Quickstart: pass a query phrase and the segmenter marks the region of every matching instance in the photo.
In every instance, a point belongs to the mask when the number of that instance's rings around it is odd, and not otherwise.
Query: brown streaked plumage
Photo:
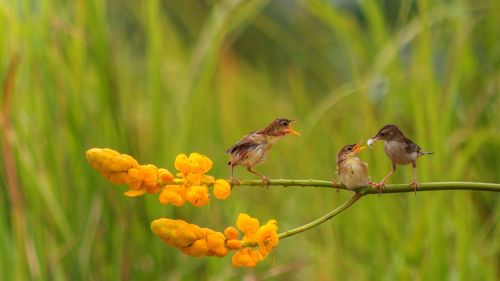
[[[414,176],[412,186],[414,187],[415,193],[418,188],[418,184],[416,170],[416,161],[418,157],[428,154],[433,154],[433,152],[423,152],[419,146],[405,136],[401,130],[397,126],[389,124],[385,126],[372,138],[367,141],[368,145],[370,148],[372,143],[378,140],[385,140],[384,149],[386,153],[392,162],[392,171],[384,177],[380,183],[375,185],[379,188],[385,186],[385,182],[396,170],[396,165],[405,165],[412,164]]]
[[[336,167],[337,173],[340,179],[341,184],[345,186],[347,189],[354,190],[361,187],[370,186],[371,184],[368,173],[368,168],[367,164],[359,159],[357,154],[366,148],[365,146],[361,146],[357,144],[351,144],[345,146],[338,152],[336,162]]]
[[[283,118],[277,118],[266,127],[258,131],[249,133],[225,152],[231,154],[231,159],[227,162],[231,167],[231,182],[233,183],[238,182],[233,177],[234,166],[240,165],[241,166],[246,166],[248,171],[261,177],[263,181],[267,183],[269,182],[269,178],[253,170],[253,166],[263,163],[267,158],[271,147],[282,137],[293,134],[300,135],[297,131],[293,130],[290,126],[294,120]]]

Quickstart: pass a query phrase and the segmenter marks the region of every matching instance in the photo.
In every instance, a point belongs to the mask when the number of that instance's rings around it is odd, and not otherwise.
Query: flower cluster
[[[196,225],[188,223],[182,220],[175,220],[164,218],[158,219],[152,222],[151,227],[154,234],[158,236],[167,244],[178,249],[187,255],[198,257],[207,256],[217,256],[222,257],[232,250],[236,251],[232,258],[232,262],[234,266],[245,267],[253,267],[266,258],[271,250],[276,247],[279,241],[277,233],[277,222],[273,220],[268,221],[265,225],[261,226],[258,220],[246,214],[240,214],[236,223],[239,230],[244,233],[244,237],[240,241],[239,236],[239,231],[234,227],[229,227],[225,229],[224,234],[207,228],[202,228]]]
[[[100,172],[107,179],[116,184],[128,184],[129,190],[123,194],[130,196],[140,196],[147,192],[152,194],[160,192],[161,187],[160,182],[169,183],[173,183],[174,177],[167,169],[159,169],[155,166],[150,164],[144,165],[140,165],[135,159],[128,155],[119,153],[111,149],[92,148],[86,152],[86,156],[91,166]]]
[[[178,179],[174,178],[173,174],[166,169],[158,168],[153,164],[140,165],[135,159],[128,155],[120,153],[111,149],[92,148],[86,152],[86,156],[91,166],[97,170],[107,179],[116,184],[127,184],[129,189],[124,195],[131,196],[138,196],[148,193],[154,194],[161,191],[159,198],[160,203],[165,204],[171,204],[175,206],[182,206],[186,201],[195,206],[204,206],[208,204],[209,198],[208,189],[207,185],[213,185],[213,193],[216,198],[223,200],[227,198],[230,194],[231,189],[229,183],[223,179],[216,179],[206,174],[212,167],[212,161],[206,156],[196,153],[191,153],[189,157],[184,154],[178,155],[175,161],[175,166],[179,173],[177,173]]]
[[[213,176],[205,175],[212,167],[212,161],[207,157],[198,153],[192,153],[188,156],[184,154],[180,154],[176,157],[175,164],[175,168],[179,171],[176,175],[182,178],[182,185],[166,185],[161,192],[159,199],[161,204],[171,204],[175,206],[181,206],[187,201],[195,206],[204,206],[209,202],[209,197],[207,185],[212,184],[214,188],[213,193],[216,198],[224,200],[230,195],[231,188],[228,182],[222,179],[215,180]]]
[[[265,224],[261,226],[258,220],[246,214],[239,214],[237,221],[237,228],[245,234],[242,240],[243,245],[259,245],[256,247],[243,247],[237,251],[232,258],[232,262],[234,266],[254,267],[258,263],[266,258],[271,250],[277,246],[279,240],[277,232],[278,228],[276,220],[270,220]]]

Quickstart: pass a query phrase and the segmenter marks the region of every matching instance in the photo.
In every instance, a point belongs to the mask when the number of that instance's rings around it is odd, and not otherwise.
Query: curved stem
[[[283,187],[317,187],[341,189],[347,190],[344,186],[330,181],[318,180],[311,180],[313,179],[306,180],[284,179],[271,179],[268,185],[259,180],[243,180],[238,184],[234,184],[233,188],[241,186],[260,186],[264,187],[268,186]],[[453,190],[464,190],[481,191],[500,192],[500,183],[467,182],[429,182],[425,183],[419,183],[419,192],[426,191]],[[387,185],[383,192],[384,193],[397,193],[414,192],[413,187],[409,184],[393,184]],[[366,187],[361,189],[362,194],[378,194],[377,190],[371,187]]]
[[[309,223],[291,230],[289,230],[279,234],[278,237],[281,240],[286,238],[297,234],[317,226],[323,223],[332,218],[351,206],[363,196],[363,192],[358,192],[352,197],[347,201],[337,208],[321,217]]]

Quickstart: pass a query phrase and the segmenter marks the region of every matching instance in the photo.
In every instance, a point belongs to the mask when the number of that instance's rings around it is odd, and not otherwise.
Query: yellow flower
[[[174,185],[168,185],[163,188],[163,189],[160,194],[159,199],[160,203],[163,204],[171,204],[175,206],[181,206],[185,203],[186,199],[186,188],[182,186]]]
[[[199,257],[206,256],[208,251],[207,241],[203,239],[199,239],[201,240],[196,240],[191,246],[183,248],[180,248],[181,251],[186,254],[192,256]]]
[[[192,167],[194,165],[190,159],[184,154],[178,154],[175,160],[175,167],[176,169],[184,174],[188,174],[189,173],[193,170]]]
[[[277,246],[279,240],[277,232],[277,223],[275,220],[271,220],[266,223],[266,224],[259,228],[258,232],[257,233],[258,239],[258,243],[261,250],[262,250],[266,253],[270,252],[273,248]]]
[[[234,240],[229,240],[226,242],[226,246],[231,249],[239,249],[232,258],[233,265],[238,266],[252,267],[267,257],[270,251],[278,245],[279,240],[277,232],[278,229],[276,220],[271,220],[261,227],[258,220],[246,214],[240,214],[237,220],[237,227],[245,234],[240,244],[231,241],[236,241]],[[225,232],[227,237],[234,236],[234,229],[227,228]],[[253,245],[255,244],[259,245],[257,247],[251,246],[243,246],[246,245]]]
[[[229,240],[227,240],[226,245],[229,249],[234,249],[232,250],[239,249],[242,247],[242,242],[241,240],[231,239]]]
[[[194,173],[203,174],[207,173],[212,167],[213,164],[211,160],[206,156],[202,155],[198,153],[191,153],[190,155],[190,159],[192,159],[196,164],[194,171],[193,170]]]
[[[266,258],[271,250],[278,245],[277,224],[276,220],[271,220],[259,228],[259,223],[257,219],[252,218],[246,214],[240,214],[237,220],[238,228],[248,230],[242,240],[238,240],[239,233],[237,229],[233,227],[228,227],[224,230],[224,234],[208,228],[202,228],[196,225],[188,223],[182,220],[175,220],[164,218],[155,220],[151,224],[152,231],[167,244],[178,249],[182,252],[187,255],[198,257],[207,256],[215,256],[222,257],[232,250],[236,250],[231,260],[234,266],[243,267],[253,267]],[[251,242],[248,237],[252,237]]]
[[[232,264],[237,267],[255,267],[257,263],[261,261],[262,257],[257,253],[249,248],[242,248],[239,250],[233,255],[232,260]]]
[[[238,230],[235,228],[231,226],[232,227],[227,227],[224,231],[224,233],[228,240],[229,239],[237,239],[239,235]]]
[[[225,245],[225,237],[222,233],[216,232],[214,232],[208,235],[207,236],[207,245],[210,250],[207,254],[208,256],[215,255],[221,257],[227,255],[228,249]]]
[[[186,200],[193,205],[198,207],[207,205],[209,199],[208,190],[206,186],[189,186],[187,192],[186,196]]]
[[[171,172],[166,169],[161,168],[159,169],[158,170],[159,178],[162,182],[166,183],[170,183],[173,182],[174,178],[174,177]]]
[[[238,229],[239,229],[246,235],[253,234],[257,232],[259,228],[259,221],[256,219],[251,217],[247,214],[242,213],[238,216],[236,224],[237,224]]]
[[[213,193],[216,198],[223,200],[227,198],[230,194],[231,192],[231,188],[229,184],[226,180],[222,179],[217,179],[214,184],[214,188]]]

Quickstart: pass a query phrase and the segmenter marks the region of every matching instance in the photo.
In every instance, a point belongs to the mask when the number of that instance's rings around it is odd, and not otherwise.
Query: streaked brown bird
[[[433,152],[422,152],[420,147],[412,141],[406,137],[403,133],[397,126],[389,124],[380,129],[378,133],[372,138],[368,140],[367,144],[370,148],[372,143],[378,140],[385,140],[384,149],[386,153],[392,162],[392,171],[384,177],[380,183],[376,184],[377,189],[385,186],[385,182],[396,170],[396,165],[405,165],[412,164],[414,177],[411,184],[416,192],[418,188],[418,185],[416,169],[416,161],[418,157],[428,154],[433,154]]]
[[[368,167],[366,163],[362,161],[358,158],[358,153],[366,149],[366,147],[358,144],[350,144],[345,146],[338,152],[336,160],[336,165],[337,173],[340,179],[341,184],[345,186],[348,190],[354,190],[361,187],[370,186],[371,184],[368,173]]]
[[[297,131],[293,130],[290,125],[295,121],[284,118],[277,118],[266,127],[258,131],[249,133],[225,152],[231,154],[231,158],[228,163],[231,167],[231,183],[235,183],[239,182],[233,177],[234,167],[235,165],[246,166],[248,171],[261,177],[264,183],[269,183],[269,178],[253,170],[253,166],[263,163],[267,158],[271,147],[281,138],[287,135],[301,135]]]

